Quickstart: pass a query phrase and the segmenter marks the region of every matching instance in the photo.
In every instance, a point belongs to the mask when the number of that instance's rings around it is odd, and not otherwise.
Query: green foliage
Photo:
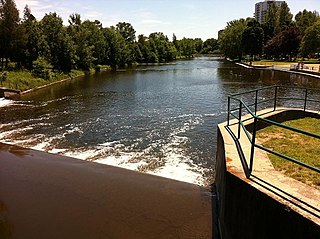
[[[179,47],[180,55],[184,56],[188,58],[194,57],[193,56],[196,52],[196,43],[193,39],[189,38],[183,38],[183,39],[179,41]]]
[[[34,61],[32,66],[33,68],[32,72],[35,77],[38,77],[46,80],[50,80],[53,76],[52,69],[52,65],[46,61],[43,57],[39,57],[36,61]]]
[[[8,72],[6,71],[2,71],[4,72],[0,72],[0,81],[2,85],[2,82],[6,81],[7,79]]]
[[[203,44],[203,48],[200,53],[205,54],[212,54],[219,49],[218,40],[213,38],[209,38],[211,39],[207,39]]]
[[[285,2],[283,2],[280,7],[279,12],[278,27],[278,32],[285,30],[286,30],[286,28],[290,26],[292,22],[293,16],[290,11],[290,9],[287,3]]]
[[[319,14],[318,13],[314,11],[315,12],[307,11],[306,9],[304,10],[299,12],[295,17],[295,22],[300,31],[304,36],[305,33],[307,28],[311,27],[319,18]]]
[[[254,19],[249,19],[251,20],[247,20],[247,25],[242,34],[241,44],[242,44],[243,49],[244,53],[252,56],[255,55],[259,55],[262,53],[264,34],[264,32],[259,22]]]
[[[302,40],[301,51],[304,56],[306,56],[313,53],[319,53],[320,51],[320,18],[318,21],[308,28],[307,27],[305,35]]]
[[[320,35],[319,24],[320,18],[318,13],[305,10],[298,13],[295,17],[295,21],[292,20],[293,16],[287,3],[283,2],[279,8],[273,1],[270,5],[261,26],[254,20],[249,18],[245,20],[241,19],[228,22],[226,27],[219,32],[219,40],[218,38],[219,49],[224,56],[233,59],[241,59],[243,55],[263,55],[269,59],[276,58],[285,58],[290,61],[294,58],[301,56],[308,57],[315,57],[320,51]],[[204,50],[206,45],[204,42]]]
[[[14,57],[21,44],[20,42],[21,32],[22,28],[19,27],[20,18],[19,17],[19,12],[14,1],[12,0],[1,0],[0,3],[0,58],[6,59],[6,65],[9,63],[8,59]],[[1,67],[4,68],[3,64]]]
[[[69,72],[73,69],[77,69],[90,70],[92,67],[100,65],[108,65],[114,68],[127,66],[138,63],[150,63],[166,62],[174,60],[178,57],[193,57],[195,54],[204,52],[208,53],[216,50],[216,42],[212,41],[203,42],[200,38],[192,39],[183,38],[182,40],[178,40],[175,35],[172,42],[161,32],[156,32],[151,34],[147,37],[141,35],[136,39],[136,32],[130,23],[122,22],[108,28],[104,28],[99,20],[91,21],[88,20],[82,21],[80,14],[75,13],[70,15],[68,22],[70,26],[64,26],[62,18],[57,13],[53,12],[48,13],[38,22],[27,5],[24,10],[23,19],[19,19],[19,13],[13,0],[0,0],[0,61],[2,64],[2,68],[8,68],[10,62],[15,62],[17,66],[31,70],[36,75],[48,79],[52,77],[47,70],[52,68],[56,73],[58,71]],[[50,67],[46,66],[47,63],[51,65]]]
[[[292,26],[281,32],[274,37],[270,40],[269,40],[265,46],[265,53],[270,56],[272,56],[277,59],[282,58],[286,58],[291,61],[291,57],[296,56],[298,53],[301,41],[301,36],[299,30],[295,27]]]
[[[241,59],[242,57],[243,52],[242,37],[244,31],[247,25],[247,21],[245,19],[241,19],[239,20],[235,20],[227,23],[227,26],[221,34],[219,39],[219,43],[220,49],[225,56],[234,59],[238,58]]]

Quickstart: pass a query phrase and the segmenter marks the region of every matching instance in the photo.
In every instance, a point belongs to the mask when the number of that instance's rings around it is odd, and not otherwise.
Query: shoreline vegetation
[[[258,64],[263,67],[273,65],[279,67],[285,62],[289,64],[299,63],[308,64],[320,64],[320,39],[319,35],[320,27],[320,17],[318,11],[309,11],[305,9],[299,12],[294,17],[291,13],[288,5],[285,1],[279,6],[274,2],[269,6],[264,19],[260,22],[253,18],[239,19],[228,22],[226,27],[219,32],[219,40],[218,38],[219,49],[224,56],[235,61],[251,65]]]
[[[106,65],[100,65],[95,67],[95,69],[91,68],[89,71],[79,70],[72,70],[68,73],[58,72],[53,72],[52,77],[48,80],[33,75],[31,71],[27,70],[17,70],[0,72],[0,77],[4,72],[6,78],[5,82],[0,80],[0,89],[7,90],[5,89],[13,90],[19,92],[18,96],[19,95],[23,95],[34,91],[40,89],[69,80],[89,74],[93,74],[98,72],[118,70],[126,69],[135,69],[136,67],[147,66],[152,66],[167,65],[176,64],[176,60],[189,60],[195,57],[208,56],[216,56],[213,54],[198,54],[191,57],[177,57],[177,59],[173,61],[168,62],[148,63],[135,63],[130,66],[114,69],[110,66]],[[17,94],[11,94],[8,98],[15,98]]]
[[[5,0],[0,2],[0,87],[23,91],[38,87],[68,78],[72,78],[92,71],[124,69],[141,65],[157,64],[166,64],[178,59],[190,59],[199,54],[209,54],[218,53],[218,40],[212,38],[204,41],[199,38],[184,38],[178,40],[174,33],[171,40],[163,32],[155,32],[146,36],[142,34],[136,36],[136,31],[130,23],[120,22],[114,26],[106,27],[98,20],[83,20],[79,14],[74,13],[69,16],[68,25],[63,24],[63,19],[55,12],[48,13],[40,20],[36,19],[28,6],[25,6],[21,19],[14,0]]]

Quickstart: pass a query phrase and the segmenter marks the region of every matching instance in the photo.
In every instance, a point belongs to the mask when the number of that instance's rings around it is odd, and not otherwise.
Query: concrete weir
[[[316,189],[284,175],[274,169],[265,151],[259,149],[255,149],[255,154],[252,174],[250,178],[246,178],[235,142],[226,128],[227,123],[223,123],[218,126],[218,143],[216,172],[216,183],[219,208],[218,212],[222,238],[225,239],[236,239],[243,238],[247,239],[288,238],[319,238],[320,234],[320,191]],[[319,112],[304,112],[303,110],[291,109],[280,109],[270,113],[259,112],[265,118],[280,122],[310,116],[320,118]],[[251,146],[246,136],[241,132],[240,142],[244,155],[248,158]],[[249,130],[252,126],[252,121],[248,120],[245,125]],[[238,126],[236,125],[231,127],[232,131],[237,132]],[[236,122],[232,120],[231,124]],[[270,112],[270,109],[265,111]]]
[[[210,190],[199,186],[100,164],[60,156],[0,143],[0,238],[55,238],[111,238],[115,239],[120,238],[140,239],[161,238],[165,239],[174,238],[196,238],[203,239],[212,238],[212,196]]]

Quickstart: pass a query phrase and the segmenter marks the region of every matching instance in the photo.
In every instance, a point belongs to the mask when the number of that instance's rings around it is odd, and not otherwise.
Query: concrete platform
[[[0,238],[55,238],[111,238],[115,239],[120,238],[140,239],[162,238],[166,239],[191,238],[203,239],[212,238],[212,196],[210,190],[194,185],[104,165],[45,153],[0,143]]]
[[[266,152],[256,148],[252,174],[250,178],[246,178],[237,147],[233,138],[230,134],[226,127],[227,123],[223,123],[218,126],[218,137],[217,170],[216,181],[220,205],[219,212],[222,231],[222,238],[247,238],[317,238],[320,234],[320,191],[301,182],[286,176],[273,168]],[[264,116],[263,117],[271,119],[277,118],[279,122],[306,116],[313,115],[320,118],[319,112],[308,112],[304,113],[303,110],[282,108],[272,113],[270,109],[258,112]],[[241,130],[240,144],[248,165],[251,145],[243,130]],[[238,132],[238,127],[235,119],[229,123],[236,124],[230,127],[236,136]],[[249,127],[253,120],[248,120],[245,124]],[[249,114],[242,119],[250,118]],[[231,226],[237,224],[237,227]]]

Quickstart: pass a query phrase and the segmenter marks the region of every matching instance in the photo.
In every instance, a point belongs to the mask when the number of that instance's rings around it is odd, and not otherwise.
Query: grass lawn
[[[49,84],[56,81],[62,80],[68,78],[72,77],[71,78],[79,76],[83,74],[83,71],[73,70],[68,74],[62,73],[56,73],[54,77],[53,78],[49,80],[45,80],[41,78],[34,77],[30,71],[8,71],[6,81],[2,82],[0,82],[0,87],[3,87],[22,91],[30,89]]]
[[[260,61],[256,61],[252,62],[252,65],[255,66],[273,66],[286,67],[290,67],[291,64],[295,64],[295,62],[291,62],[277,61],[269,61],[264,60]]]
[[[302,134],[291,131],[275,126],[271,126],[257,132],[257,136],[259,143],[268,148],[315,167],[320,169],[320,139],[313,138]],[[320,174],[316,172],[281,158],[272,154],[268,155],[275,169],[289,176],[314,187],[320,189]],[[320,134],[320,119],[310,118],[303,118],[303,119],[288,121],[283,124],[306,131],[318,134]]]

